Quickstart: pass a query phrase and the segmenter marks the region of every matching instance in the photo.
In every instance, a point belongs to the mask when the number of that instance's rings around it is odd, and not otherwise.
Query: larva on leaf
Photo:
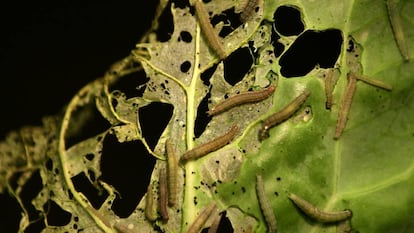
[[[388,14],[393,32],[394,38],[401,54],[404,60],[405,61],[409,61],[410,57],[407,43],[405,37],[404,31],[399,13],[399,9],[397,8],[397,4],[398,0],[386,0]]]
[[[359,75],[353,74],[353,76],[357,79],[374,86],[381,88],[385,90],[390,91],[392,90],[392,86],[379,80],[372,79],[364,76],[363,75]]]
[[[342,221],[340,221],[337,225],[337,233],[354,233],[357,232],[353,230],[351,226],[351,224],[349,219]]]
[[[211,116],[216,115],[232,108],[239,105],[261,101],[269,97],[274,93],[275,89],[275,87],[271,85],[271,86],[259,91],[249,92],[240,93],[230,97],[220,102],[207,112]]]
[[[260,3],[258,2],[262,0],[247,0],[247,2],[240,15],[240,21],[243,23],[247,22],[251,17],[257,10],[259,4]]]
[[[187,233],[199,233],[203,226],[208,219],[216,208],[216,204],[215,201],[213,201],[203,209],[187,230]]]
[[[261,128],[259,131],[259,141],[263,141],[265,139],[269,137],[268,130],[274,126],[286,120],[294,114],[302,105],[307,99],[310,95],[310,91],[306,90],[298,96],[292,101],[282,109],[269,117],[263,121]]]
[[[208,142],[200,145],[186,152],[181,156],[180,161],[182,163],[184,163],[190,160],[194,160],[205,155],[209,153],[217,150],[226,145],[232,141],[236,135],[238,131],[238,127],[237,125],[233,125],[229,131],[224,134],[219,136]]]
[[[154,197],[153,192],[153,185],[150,181],[150,183],[147,189],[146,199],[145,212],[145,216],[150,222],[155,221],[157,217],[155,213]]]
[[[167,166],[168,187],[168,202],[169,206],[173,207],[176,205],[178,192],[178,161],[177,155],[175,150],[175,146],[171,141],[170,139],[167,139],[165,148],[166,148],[167,159],[167,163],[168,167]]]
[[[195,0],[194,3],[195,10],[199,23],[201,30],[210,46],[215,52],[219,57],[222,60],[226,59],[226,55],[219,38],[212,25],[211,24],[208,13],[203,4],[200,0]]]
[[[324,84],[325,84],[325,91],[326,97],[325,108],[329,110],[331,109],[333,102],[333,78],[334,68],[333,70],[332,68],[327,71]]]
[[[333,212],[323,211],[319,209],[313,205],[309,202],[296,195],[292,193],[288,193],[288,198],[301,210],[309,217],[319,222],[326,223],[330,223],[342,221],[346,220],[352,217],[352,212],[349,210],[339,211]]]
[[[218,231],[219,226],[222,216],[222,215],[220,212],[214,219],[210,227],[209,228],[207,233],[217,233]]]
[[[161,167],[159,173],[159,210],[162,218],[164,222],[167,222],[169,220],[169,216],[167,206],[168,199],[167,182],[166,172],[164,167]]]
[[[277,230],[277,224],[276,219],[268,200],[266,196],[264,188],[264,184],[261,176],[260,175],[256,175],[256,191],[259,203],[261,209],[268,227],[268,233],[275,233]]]
[[[352,74],[348,74],[348,83],[345,91],[342,98],[341,104],[339,109],[338,116],[335,133],[334,138],[335,139],[339,139],[345,127],[347,122],[350,109],[352,102],[352,100],[356,90],[356,83],[357,81]]]

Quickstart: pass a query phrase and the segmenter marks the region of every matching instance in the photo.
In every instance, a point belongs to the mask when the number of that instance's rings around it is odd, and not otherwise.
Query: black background
[[[59,0],[50,2],[40,1],[29,1],[25,3],[17,1],[1,1],[0,6],[0,87],[1,115],[0,140],[4,139],[7,132],[25,125],[40,125],[42,116],[55,114],[67,104],[75,93],[87,83],[103,75],[112,63],[128,55],[145,31],[150,27],[158,1],[154,0],[116,1],[97,1],[93,3],[88,1],[73,1]]]
[[[79,1],[58,0],[54,1],[0,1],[0,104],[1,108],[0,131],[0,140],[4,139],[9,131],[18,129],[26,125],[41,125],[42,116],[56,114],[66,105],[77,91],[91,81],[103,75],[112,63],[128,55],[145,31],[150,27],[158,1],[154,0],[117,1]],[[0,226],[1,232],[16,232],[21,217],[17,202],[8,195],[3,193],[0,197]]]

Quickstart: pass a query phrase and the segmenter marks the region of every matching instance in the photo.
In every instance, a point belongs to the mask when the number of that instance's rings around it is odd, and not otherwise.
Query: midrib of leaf
[[[192,76],[190,86],[185,88],[187,99],[187,105],[186,134],[186,145],[188,150],[194,147],[194,141],[193,143],[196,112],[197,107],[194,101],[196,97],[196,85],[199,80],[200,74],[199,64],[200,60],[200,53],[201,31],[199,24],[196,24],[195,52],[194,57],[194,67]],[[191,188],[195,182],[195,176],[189,175],[185,175],[185,185],[183,207],[183,222],[192,222],[194,219],[195,207],[192,203],[191,197],[195,196],[194,189]],[[195,168],[195,162],[189,161],[185,166],[186,172]],[[184,227],[182,227],[181,231],[184,232]]]

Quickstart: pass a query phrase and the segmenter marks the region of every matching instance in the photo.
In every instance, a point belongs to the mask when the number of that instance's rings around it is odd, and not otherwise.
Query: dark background
[[[77,91],[92,80],[102,76],[112,63],[128,55],[145,31],[150,27],[158,1],[152,0],[118,1],[113,0],[102,2],[55,0],[57,1],[0,1],[0,101],[1,111],[0,118],[0,140],[4,139],[9,131],[18,129],[26,125],[41,125],[42,116],[56,114],[66,105]],[[17,232],[19,222],[21,217],[19,207],[15,199],[6,194],[0,194],[0,232]]]
[[[4,139],[7,132],[25,125],[40,125],[42,116],[55,114],[66,104],[79,89],[89,82],[103,75],[112,63],[128,55],[143,34],[150,26],[158,0],[117,1],[113,0],[101,2],[56,0],[48,2],[42,1],[1,1],[0,6],[0,89],[1,113],[0,140]]]

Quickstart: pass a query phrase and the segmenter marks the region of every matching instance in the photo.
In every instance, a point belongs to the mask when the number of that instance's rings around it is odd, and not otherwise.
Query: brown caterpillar
[[[207,233],[217,233],[218,229],[222,216],[223,215],[219,213],[214,219],[210,227],[209,228]]]
[[[170,139],[166,139],[166,147],[167,161],[168,167],[167,167],[168,189],[168,203],[170,207],[174,207],[176,205],[178,192],[178,160],[174,146]]]
[[[265,193],[263,181],[261,176],[260,175],[256,175],[256,191],[259,203],[261,209],[268,227],[268,233],[273,233],[277,232],[277,228],[276,223],[277,225],[276,219],[268,200]]]
[[[248,0],[247,3],[243,9],[240,15],[240,21],[243,23],[247,22],[250,19],[254,12],[257,12],[258,6],[260,0]]]
[[[181,156],[180,161],[182,163],[184,163],[189,160],[194,160],[205,155],[209,153],[217,150],[231,142],[234,138],[238,131],[238,127],[237,125],[233,125],[229,131],[224,134],[219,136],[208,142],[200,145],[186,152]]]
[[[348,84],[344,93],[338,115],[334,139],[339,139],[345,127],[347,122],[350,109],[352,102],[352,100],[356,90],[356,83],[357,81],[352,74],[348,74]]]
[[[162,218],[164,222],[168,222],[169,218],[167,206],[168,199],[167,182],[166,172],[164,167],[161,167],[159,173],[159,210]]]
[[[199,233],[202,228],[207,220],[211,215],[216,208],[216,203],[213,201],[203,209],[191,225],[187,230],[187,233]]]
[[[348,218],[347,220],[341,221],[337,224],[337,233],[355,233],[352,228],[350,222],[350,221]]]
[[[385,90],[390,91],[392,90],[392,86],[379,80],[372,79],[364,76],[362,75],[354,75],[356,74],[352,75],[357,79],[369,84],[370,84],[374,86],[381,88]]]
[[[410,57],[409,53],[408,46],[405,39],[404,30],[402,26],[401,18],[400,18],[396,4],[397,4],[397,0],[387,0],[386,2],[387,6],[388,14],[391,25],[391,27],[393,31],[394,38],[401,54],[404,60],[405,61],[409,61]]]
[[[296,195],[292,193],[288,193],[288,198],[300,209],[309,217],[319,222],[326,223],[330,223],[342,221],[346,220],[352,217],[352,212],[349,210],[340,211],[332,212],[323,211],[319,209],[313,205],[309,202]]]
[[[310,95],[309,91],[306,90],[298,96],[292,101],[282,109],[274,114],[265,119],[259,131],[259,141],[263,141],[265,139],[269,137],[268,130],[274,126],[286,120],[294,114],[301,106],[307,99]]]
[[[228,98],[220,102],[215,106],[207,112],[210,116],[216,115],[223,112],[228,110],[236,106],[248,103],[257,102],[263,100],[267,98],[273,94],[275,90],[275,86],[269,86],[269,87],[260,91],[250,92],[246,92],[235,95]]]
[[[154,204],[153,189],[153,185],[150,181],[150,183],[147,189],[146,201],[145,210],[145,216],[150,222],[155,221],[157,217],[154,212],[155,208]]]
[[[195,10],[200,26],[201,30],[210,46],[215,52],[219,57],[223,61],[226,57],[226,55],[219,38],[211,24],[208,13],[205,8],[203,4],[200,0],[195,0],[194,4]]]

